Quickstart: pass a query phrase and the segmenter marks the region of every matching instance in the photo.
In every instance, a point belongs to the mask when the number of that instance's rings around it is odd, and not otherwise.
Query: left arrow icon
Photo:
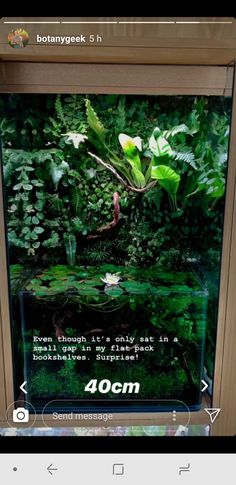
[[[55,471],[59,471],[58,470],[57,468],[53,468],[53,464],[50,464],[47,468],[47,469],[51,476],[52,474],[53,476],[53,472]]]
[[[27,394],[27,391],[25,390],[25,386],[27,383],[27,381],[23,381],[25,382],[20,386],[20,389],[24,392],[22,393]]]

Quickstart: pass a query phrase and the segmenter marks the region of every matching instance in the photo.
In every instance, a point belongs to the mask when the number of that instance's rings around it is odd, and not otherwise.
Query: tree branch
[[[96,230],[94,234],[91,234],[87,236],[87,239],[92,239],[97,238],[102,235],[103,232],[106,231],[110,230],[116,226],[118,224],[119,220],[120,212],[120,208],[119,201],[120,197],[118,192],[115,192],[113,195],[113,203],[114,207],[113,214],[113,220],[109,223],[97,229]]]

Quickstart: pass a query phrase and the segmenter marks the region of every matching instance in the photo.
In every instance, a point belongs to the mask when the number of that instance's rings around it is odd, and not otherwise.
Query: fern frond
[[[165,130],[163,131],[163,135],[167,140],[169,137],[173,137],[179,133],[185,133],[190,134],[190,131],[186,124],[181,124],[174,127],[170,130]]]
[[[187,152],[178,152],[173,150],[173,155],[175,160],[178,160],[183,161],[188,164],[197,171],[198,168],[195,162],[195,157],[193,153],[189,151]]]
[[[77,232],[82,233],[84,228],[84,225],[81,219],[78,216],[74,218],[73,217],[72,221],[74,229]]]
[[[80,212],[82,205],[82,201],[80,196],[80,192],[78,188],[79,187],[76,187],[72,189],[70,195],[71,193],[71,199],[70,197],[72,207],[73,207],[75,215],[78,215]]]
[[[61,101],[61,96],[59,93],[56,98],[55,105],[55,109],[57,116],[62,122],[65,127],[67,127],[67,124],[65,119],[63,107]]]
[[[126,123],[126,111],[125,100],[125,96],[122,96],[119,101],[117,109],[117,114],[115,128],[115,132],[117,135],[122,132],[124,131]]]
[[[105,143],[105,138],[106,130],[105,128],[99,119],[96,112],[95,111],[92,107],[89,99],[86,99],[85,103],[86,107],[86,112],[88,124],[91,129],[96,135],[99,141],[103,144]]]

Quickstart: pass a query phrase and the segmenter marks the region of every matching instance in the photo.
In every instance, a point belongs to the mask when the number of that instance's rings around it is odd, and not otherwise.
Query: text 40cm
[[[136,382],[126,382],[122,384],[123,383],[117,382],[113,383],[109,380],[107,379],[103,379],[99,383],[97,379],[93,379],[89,381],[89,382],[85,387],[85,391],[90,393],[93,394],[97,392],[104,394],[111,392],[114,394],[138,394],[140,390],[140,383]]]

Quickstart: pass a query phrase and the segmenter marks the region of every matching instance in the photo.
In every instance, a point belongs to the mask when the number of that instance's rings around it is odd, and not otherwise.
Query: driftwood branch
[[[100,164],[110,171],[119,181],[125,188],[127,191],[131,191],[139,193],[143,193],[149,190],[155,186],[157,182],[155,181],[150,182],[149,184],[142,188],[137,188],[128,184],[120,175],[110,163],[105,162],[100,158],[96,155],[90,152],[87,153],[93,158]]]
[[[114,207],[113,214],[113,220],[109,223],[97,229],[94,234],[90,234],[88,237],[87,235],[87,239],[92,239],[97,238],[102,235],[102,234],[104,231],[108,231],[110,230],[118,224],[120,215],[120,208],[119,201],[120,197],[118,192],[115,192],[113,195],[113,203]]]

